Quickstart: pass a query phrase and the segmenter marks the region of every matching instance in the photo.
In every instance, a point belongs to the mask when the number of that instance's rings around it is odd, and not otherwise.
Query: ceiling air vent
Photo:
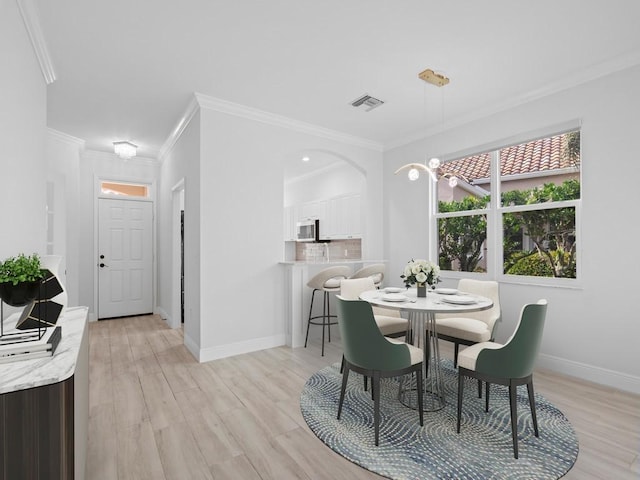
[[[380,100],[369,95],[365,94],[350,103],[352,106],[357,107],[365,106],[367,112],[385,103]]]

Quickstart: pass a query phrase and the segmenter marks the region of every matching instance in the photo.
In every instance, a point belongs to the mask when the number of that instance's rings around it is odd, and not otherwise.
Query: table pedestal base
[[[423,411],[436,411],[445,407],[444,381],[440,363],[439,345],[436,331],[435,314],[431,312],[413,311],[409,313],[409,328],[411,333],[406,341],[411,341],[414,345],[423,349],[424,353],[423,369],[424,383]],[[416,379],[407,375],[401,379],[399,391],[399,401],[410,408],[417,409]]]

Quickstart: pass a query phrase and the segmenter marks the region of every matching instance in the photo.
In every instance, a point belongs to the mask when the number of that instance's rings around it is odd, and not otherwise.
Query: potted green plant
[[[6,303],[12,306],[24,306],[36,297],[38,293],[38,289],[45,274],[45,272],[41,267],[39,255],[35,254],[28,256],[21,254],[15,257],[6,258],[0,265],[0,297]]]

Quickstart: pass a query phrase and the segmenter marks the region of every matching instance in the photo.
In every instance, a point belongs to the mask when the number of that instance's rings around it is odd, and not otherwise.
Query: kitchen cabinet
[[[326,214],[327,200],[317,200],[319,201],[309,202],[302,204],[300,210],[299,221],[303,220],[314,219],[318,219],[322,224],[326,219]]]
[[[309,202],[299,205],[293,205],[284,207],[284,213],[283,226],[284,230],[283,235],[285,241],[295,241],[297,234],[297,223],[301,221],[312,219],[319,219],[321,224],[326,220],[327,210],[327,201],[319,201]]]
[[[361,202],[359,194],[351,194],[332,198],[327,201],[327,213],[325,221],[320,224],[320,240],[362,238],[362,221]]]
[[[285,241],[296,241],[296,224],[298,221],[298,213],[299,209],[298,206],[293,205],[291,206],[284,207],[284,216],[283,223],[284,231],[283,233]]]
[[[318,219],[320,223],[319,240],[327,240],[361,238],[363,230],[362,221],[361,198],[360,194],[354,193],[306,203],[284,207],[284,241],[292,241],[296,239],[296,222],[311,219]]]

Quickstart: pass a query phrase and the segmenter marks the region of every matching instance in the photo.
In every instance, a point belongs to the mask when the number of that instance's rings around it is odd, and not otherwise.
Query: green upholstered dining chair
[[[461,351],[458,357],[458,369],[459,373],[457,415],[457,432],[460,433],[463,391],[465,377],[473,378],[486,382],[485,411],[489,409],[489,384],[498,384],[508,386],[509,392],[513,449],[515,458],[518,459],[517,412],[516,394],[518,385],[527,385],[528,395],[535,436],[539,437],[535,405],[533,383],[533,369],[541,345],[547,306],[547,301],[543,299],[534,304],[526,304],[521,311],[519,322],[513,334],[504,345],[493,342],[484,342],[475,344]]]
[[[380,331],[384,336],[396,338],[406,336],[408,328],[408,320],[400,315],[399,311],[385,308],[372,306],[372,310],[374,314],[374,319]],[[346,300],[358,300],[361,293],[367,291],[376,289],[374,278],[368,276],[364,277],[342,279],[340,282],[340,296]],[[367,378],[365,375],[364,380],[364,389],[367,390]],[[344,365],[344,357],[343,355],[341,370],[343,373]]]
[[[350,370],[352,370],[372,379],[372,394],[374,402],[374,420],[375,446],[379,445],[380,399],[380,384],[381,378],[395,377],[415,372],[417,383],[420,426],[423,426],[423,351],[402,341],[389,339],[383,336],[375,322],[371,305],[367,302],[360,300],[348,300],[337,295],[338,322],[344,353],[344,369],[337,418],[340,419]]]

